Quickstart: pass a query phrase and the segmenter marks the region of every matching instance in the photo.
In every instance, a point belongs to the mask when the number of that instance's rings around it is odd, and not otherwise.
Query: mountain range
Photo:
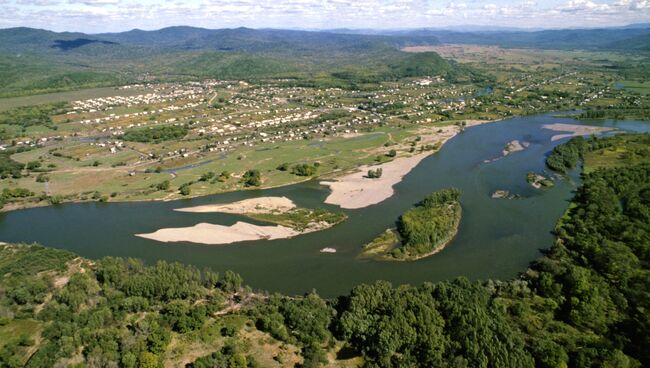
[[[353,87],[366,83],[409,76],[442,75],[451,78],[482,78],[469,69],[443,59],[433,52],[416,55],[399,51],[402,47],[450,43],[557,49],[610,50],[628,52],[650,52],[650,24],[639,24],[624,27],[595,29],[542,30],[538,31],[502,29],[464,32],[433,28],[383,31],[371,30],[340,30],[317,31],[237,28],[233,29],[213,29],[179,26],[150,31],[135,29],[128,32],[92,34],[73,32],[57,32],[23,27],[0,29],[0,96],[119,84],[145,79],[172,80],[199,78],[242,79],[274,78],[279,77],[295,79],[300,84]]]

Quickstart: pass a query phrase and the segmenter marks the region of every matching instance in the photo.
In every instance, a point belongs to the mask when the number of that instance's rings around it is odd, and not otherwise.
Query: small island
[[[306,233],[323,230],[331,227],[344,221],[348,217],[342,212],[331,212],[324,209],[317,209],[299,208],[289,199],[285,197],[258,197],[227,204],[207,205],[176,209],[181,212],[201,213],[219,212],[223,213],[238,214],[259,221],[273,224],[276,226],[262,226],[239,221],[233,225],[228,226],[215,224],[201,223],[191,227],[173,228],[160,229],[155,232],[147,234],[136,234],[136,236],[163,242],[190,242],[213,245],[255,240],[268,240],[289,238]]]
[[[549,178],[543,175],[533,172],[528,172],[527,177],[527,182],[532,186],[537,189],[544,188],[549,188],[554,186],[554,181]]]
[[[398,220],[395,228],[388,229],[364,246],[360,256],[389,261],[415,261],[432,255],[440,251],[453,239],[457,232],[461,217],[461,207],[459,201],[460,191],[454,188],[449,188],[431,193],[415,206],[404,213]]]

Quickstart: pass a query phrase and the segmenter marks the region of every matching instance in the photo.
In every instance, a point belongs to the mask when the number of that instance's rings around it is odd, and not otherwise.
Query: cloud
[[[617,25],[640,22],[650,22],[650,0],[491,0],[487,1],[477,0],[301,0],[137,0],[0,0],[3,10],[11,6],[16,9],[11,20],[7,14],[0,15],[0,27],[18,24],[58,30],[73,30],[97,32],[122,30],[135,28],[154,29],[172,25],[191,25],[209,28],[219,28],[243,26],[261,28],[400,28],[437,27],[451,25],[483,25],[494,26],[549,27]]]
[[[35,6],[50,6],[57,5],[61,3],[61,1],[53,0],[20,0],[16,1],[17,6],[18,5]]]
[[[565,12],[573,13],[580,12],[585,12],[589,13],[594,12],[606,12],[610,10],[610,5],[603,3],[596,3],[589,0],[571,0],[565,5],[559,8],[560,11]]]
[[[634,10],[639,10],[650,9],[650,1],[646,0],[637,0],[635,1],[630,1],[629,8],[629,9]]]
[[[118,0],[68,0],[69,5],[70,4],[82,4],[90,6],[95,6],[114,5],[118,4],[122,1]]]

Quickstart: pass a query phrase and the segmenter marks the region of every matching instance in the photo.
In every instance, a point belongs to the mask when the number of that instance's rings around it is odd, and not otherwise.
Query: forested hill
[[[366,31],[368,33],[384,35],[419,36],[436,37],[441,43],[460,44],[495,45],[503,47],[551,49],[611,50],[632,52],[645,51],[650,51],[650,25],[646,24],[640,24],[635,26],[614,28],[544,30],[530,31],[513,29],[509,30],[470,30],[466,31],[435,29],[423,29],[407,31],[380,32]],[[347,30],[338,30],[332,32],[344,33],[353,31]]]
[[[169,27],[153,31],[133,30],[128,32],[100,34],[95,35],[98,39],[126,44],[153,47],[162,47],[185,50],[192,49],[198,49],[252,52],[260,52],[282,54],[286,53],[292,54],[323,49],[356,52],[384,47],[401,47],[409,45],[430,45],[439,43],[435,36],[427,35],[364,35],[338,34],[323,32],[270,29],[252,29],[248,28],[222,29],[215,30],[191,27]]]
[[[202,78],[231,79],[290,78],[298,84],[344,87],[355,87],[360,83],[370,83],[410,76],[442,75],[450,78],[473,77],[468,68],[452,67],[451,63],[432,53],[417,56],[401,52],[400,48],[405,46],[437,44],[438,40],[430,35],[353,35],[300,31],[238,28],[213,30],[189,27],[172,27],[154,31],[133,30],[128,32],[105,34],[61,33],[29,28],[0,29],[0,97],[97,86],[114,85],[145,80],[182,80]]]
[[[577,144],[557,155],[577,150],[587,172],[568,211],[558,222],[556,243],[517,280],[471,282],[463,278],[452,281],[395,287],[386,282],[357,286],[347,295],[328,301],[313,293],[300,297],[270,295],[243,287],[241,278],[233,272],[218,273],[165,262],[147,266],[138,261],[115,258],[89,261],[60,250],[34,246],[0,245],[0,367],[90,366],[157,367],[164,366],[218,367],[327,366],[350,367],[543,367],[650,367],[650,272],[650,152],[647,135],[625,135]]]

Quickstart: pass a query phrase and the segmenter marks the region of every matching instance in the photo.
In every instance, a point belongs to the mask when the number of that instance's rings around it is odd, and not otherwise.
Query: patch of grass
[[[344,221],[347,217],[344,213],[340,212],[336,213],[328,211],[324,209],[314,209],[296,208],[283,213],[259,214],[247,214],[247,216],[256,220],[273,223],[291,228],[298,231],[304,231],[314,229],[319,229],[328,228]]]
[[[374,239],[369,243],[363,246],[363,249],[360,256],[365,257],[371,257],[378,256],[390,253],[395,247],[399,245],[401,241],[398,234],[395,229],[388,229]]]
[[[40,331],[41,323],[35,320],[29,319],[16,319],[10,321],[5,325],[0,324],[0,348],[13,341],[24,336],[27,337],[32,338]]]
[[[644,82],[646,81],[641,82],[637,81],[623,80],[616,83],[621,85],[626,89],[636,92],[643,95],[650,95],[650,82]]]

